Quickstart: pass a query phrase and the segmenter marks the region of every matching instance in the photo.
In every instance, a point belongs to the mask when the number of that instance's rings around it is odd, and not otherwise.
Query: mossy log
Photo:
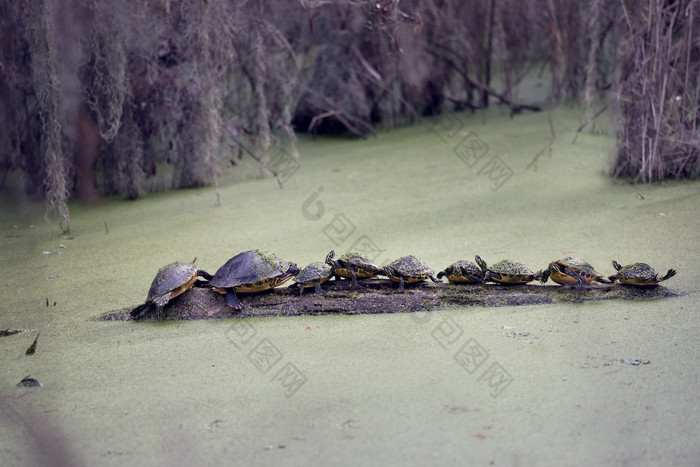
[[[580,289],[555,285],[545,285],[533,284],[514,286],[492,284],[482,285],[464,285],[425,282],[407,285],[403,292],[396,291],[397,284],[387,280],[373,279],[359,282],[357,289],[352,287],[349,280],[333,280],[322,285],[326,293],[322,295],[316,294],[311,287],[300,296],[298,287],[292,286],[255,294],[237,294],[245,308],[237,312],[226,305],[224,296],[205,287],[194,287],[169,302],[159,314],[154,306],[140,314],[138,320],[180,320],[290,316],[313,314],[369,314],[426,311],[449,308],[461,308],[473,306],[492,307],[560,303],[580,303],[592,300],[644,300],[678,296],[686,293],[659,286],[653,287],[637,287],[618,284]],[[132,320],[131,313],[135,306],[107,312],[99,316],[97,320]]]

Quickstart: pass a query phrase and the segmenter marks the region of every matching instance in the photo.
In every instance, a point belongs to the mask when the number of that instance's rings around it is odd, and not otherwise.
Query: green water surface
[[[582,134],[571,144],[582,113],[561,109],[551,115],[557,140],[528,168],[533,158],[550,144],[552,136],[546,113],[520,115],[513,119],[499,114],[455,114],[360,141],[321,139],[300,141],[301,162],[296,171],[281,155],[277,162],[284,188],[273,178],[236,181],[225,173],[220,179],[221,207],[212,188],[152,194],[134,202],[105,198],[96,205],[71,204],[71,235],[65,236],[43,220],[43,207],[5,195],[0,216],[1,274],[0,327],[31,331],[0,338],[0,465],[694,465],[700,457],[698,422],[700,418],[699,373],[700,185],[697,181],[631,186],[606,177],[613,144],[612,136]],[[173,261],[193,260],[212,273],[230,257],[241,251],[263,247],[301,266],[355,246],[371,249],[378,264],[412,253],[437,271],[457,260],[480,255],[491,263],[508,257],[538,269],[566,255],[581,256],[606,275],[614,273],[610,261],[645,262],[664,272],[673,266],[679,273],[664,285],[692,293],[684,297],[651,301],[618,301],[436,311],[431,313],[167,322],[102,322],[90,320],[103,312],[141,303],[158,268]],[[42,383],[42,388],[15,387],[28,374]],[[39,332],[36,354],[24,354]]]

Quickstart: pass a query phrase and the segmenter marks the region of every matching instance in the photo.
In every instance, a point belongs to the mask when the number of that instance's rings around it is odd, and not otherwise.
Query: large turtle
[[[377,266],[370,260],[361,254],[356,252],[348,252],[344,254],[337,259],[334,259],[335,253],[332,249],[326,257],[326,263],[332,267],[336,276],[351,279],[353,287],[357,287],[357,278],[364,279],[370,278],[375,276],[381,272],[381,268]]]
[[[661,277],[652,267],[645,263],[635,263],[624,267],[613,259],[612,264],[618,273],[608,277],[612,281],[618,281],[622,284],[640,286],[655,286],[659,283],[668,279],[676,275],[675,269],[669,269],[665,276]]]
[[[399,283],[398,291],[404,291],[404,283],[413,283],[423,281],[429,279],[435,282],[441,282],[433,276],[434,271],[413,255],[402,257],[382,268],[381,273],[386,276],[391,280]]]
[[[448,281],[454,283],[477,284],[483,283],[484,271],[473,262],[465,260],[461,260],[452,264],[437,274],[437,278],[440,279],[445,276],[447,277]]]
[[[570,256],[557,261],[551,262],[548,266],[547,270],[543,271],[540,278],[541,282],[544,283],[550,278],[555,282],[562,285],[575,285],[580,287],[586,285],[590,285],[594,282],[603,283],[612,283],[601,275],[586,261],[576,257]]]
[[[203,270],[199,270],[196,264],[192,263],[188,263],[174,262],[159,269],[150,287],[147,298],[145,303],[135,308],[131,311],[131,316],[135,317],[147,309],[154,305],[159,313],[167,303],[173,298],[183,293],[195,284],[199,276],[208,280],[212,278],[210,274]]]
[[[219,268],[209,283],[213,290],[226,295],[226,303],[231,307],[237,310],[243,309],[243,305],[237,297],[235,292],[250,293],[260,292],[279,286],[298,274],[300,270],[294,263],[283,261],[271,253],[263,250],[252,250],[240,253],[227,261],[224,265]]]
[[[504,259],[490,267],[479,255],[475,255],[475,260],[484,273],[483,283],[489,281],[502,284],[509,284],[513,285],[520,284],[526,284],[540,277],[541,272],[536,273],[529,267],[519,262]]]
[[[320,285],[327,281],[333,276],[334,272],[333,268],[327,264],[322,262],[313,262],[301,270],[295,278],[300,290],[300,297],[303,293],[304,289],[314,287],[316,293],[321,294],[325,293]]]

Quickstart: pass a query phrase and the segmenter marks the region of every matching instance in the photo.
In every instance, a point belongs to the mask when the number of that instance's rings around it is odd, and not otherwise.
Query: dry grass
[[[700,2],[693,0],[670,2],[650,0],[645,2],[624,2],[623,23],[626,31],[621,60],[615,101],[618,119],[618,150],[613,169],[614,176],[630,177],[636,182],[655,182],[670,178],[674,179],[696,177],[700,170],[700,136],[698,132],[700,80]]]

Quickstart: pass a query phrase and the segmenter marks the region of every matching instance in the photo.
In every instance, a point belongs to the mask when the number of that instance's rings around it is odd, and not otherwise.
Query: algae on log
[[[477,306],[494,307],[557,303],[579,303],[590,300],[629,299],[653,299],[685,295],[685,293],[660,286],[643,288],[618,284],[580,289],[551,285],[461,285],[425,282],[406,285],[404,292],[397,292],[396,283],[381,279],[372,279],[359,282],[359,288],[353,288],[348,280],[335,280],[324,283],[325,295],[319,295],[307,289],[301,297],[296,286],[275,289],[265,292],[253,294],[238,294],[245,308],[237,312],[226,305],[225,296],[203,287],[194,287],[169,302],[159,314],[154,307],[147,309],[137,320],[181,320],[260,317],[339,313],[348,314],[369,314],[426,311],[438,309]],[[101,320],[133,320],[130,314],[134,307],[106,312],[95,319]]]

